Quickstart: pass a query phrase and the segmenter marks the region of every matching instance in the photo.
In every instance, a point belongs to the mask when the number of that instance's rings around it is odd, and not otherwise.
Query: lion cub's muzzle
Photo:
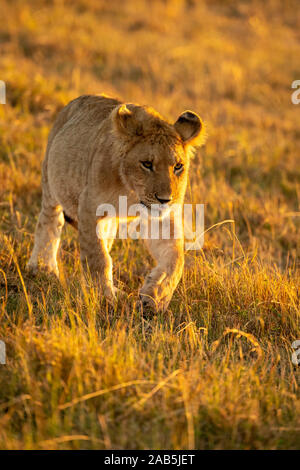
[[[162,218],[166,217],[170,212],[172,205],[167,203],[161,204],[163,203],[158,203],[158,201],[151,203],[144,203],[143,201],[139,201],[143,209],[142,213],[145,217]]]

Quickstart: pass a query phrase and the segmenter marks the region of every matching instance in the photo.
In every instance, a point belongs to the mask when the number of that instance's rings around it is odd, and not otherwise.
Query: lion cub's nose
[[[172,197],[167,198],[166,196],[160,197],[162,196],[158,196],[156,193],[155,195],[156,199],[162,204],[166,204],[170,202],[172,199]]]

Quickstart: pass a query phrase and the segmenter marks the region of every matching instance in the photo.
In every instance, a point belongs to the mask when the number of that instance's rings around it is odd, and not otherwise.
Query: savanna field
[[[0,449],[297,449],[300,445],[299,367],[292,363],[292,342],[300,338],[299,323],[300,299],[300,106],[291,104],[292,82],[300,77],[300,2],[273,0],[266,1],[126,0],[38,0],[0,0],[0,79],[7,83],[7,103],[0,107],[0,339],[6,342],[6,364],[0,365]],[[33,234],[41,203],[41,166],[48,134],[59,109],[80,94],[103,92],[131,102],[151,105],[172,122],[187,108],[196,111],[206,122],[208,138],[205,146],[198,150],[192,162],[186,200],[205,204],[205,242],[202,250],[186,252],[186,270],[166,313],[143,319],[138,308],[138,289],[153,263],[142,242],[132,240],[116,241],[112,250],[115,283],[128,293],[128,299],[111,307],[84,284],[80,266],[77,234],[71,226],[65,226],[59,253],[60,280],[42,273],[35,278],[24,270],[33,245]]]

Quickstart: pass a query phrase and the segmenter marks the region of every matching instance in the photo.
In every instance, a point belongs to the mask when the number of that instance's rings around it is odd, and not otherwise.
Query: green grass
[[[0,107],[0,337],[7,345],[7,365],[0,365],[0,449],[164,449],[196,448],[203,449],[297,449],[300,443],[299,369],[291,363],[291,343],[299,338],[300,280],[300,223],[299,108],[291,103],[291,82],[299,77],[300,26],[297,1],[254,1],[109,1],[3,1],[1,7],[0,45],[1,49],[0,78],[7,83],[7,104]],[[44,275],[33,278],[24,271],[33,243],[33,234],[41,201],[40,174],[47,136],[59,108],[80,94],[104,92],[124,99],[150,105],[174,121],[184,109],[193,109],[207,122],[209,138],[193,160],[187,199],[205,204],[205,229],[226,220],[234,220],[207,231],[203,251],[187,253],[185,274],[166,313],[144,321],[137,310],[138,289],[152,262],[143,245],[133,241],[116,242],[113,248],[114,276],[129,295],[128,301],[111,308],[82,282],[76,233],[69,227],[65,227],[59,254],[60,281]]]

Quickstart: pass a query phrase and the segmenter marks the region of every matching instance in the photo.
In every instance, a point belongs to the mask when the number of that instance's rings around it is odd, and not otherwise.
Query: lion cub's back
[[[122,104],[119,100],[102,95],[82,95],[68,103],[59,113],[50,132],[48,141],[50,146],[55,137],[63,128],[68,122],[76,116],[80,121],[83,126],[85,122],[87,123],[97,125],[108,116],[115,106]],[[74,131],[76,130],[74,125]]]
[[[59,203],[64,204],[66,199],[76,201],[85,183],[85,176],[90,154],[94,143],[97,138],[97,134],[100,124],[110,114],[114,107],[121,103],[118,100],[101,95],[83,95],[70,102],[68,105],[63,108],[57,117],[49,136],[44,168],[47,173],[47,177],[50,191],[55,198]]]

